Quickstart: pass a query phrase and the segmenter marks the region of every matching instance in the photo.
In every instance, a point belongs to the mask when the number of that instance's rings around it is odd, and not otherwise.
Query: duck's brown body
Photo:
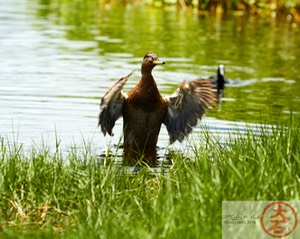
[[[127,94],[122,91],[123,88],[131,74],[118,80],[107,92],[101,100],[99,120],[99,124],[103,133],[111,135],[115,122],[119,117],[123,116],[124,144],[124,163],[134,165],[141,161],[154,166],[157,162],[156,157],[156,146],[162,123],[166,125],[170,138],[170,144],[177,140],[181,142],[192,130],[192,127],[196,125],[198,120],[206,111],[214,106],[217,101],[217,96],[214,91],[210,80],[206,79],[200,79],[190,82],[184,82],[180,84],[178,89],[173,95],[166,97],[162,97],[159,92],[155,81],[151,73],[153,68],[159,64],[164,64],[164,62],[159,60],[154,53],[147,53],[143,60],[141,69],[142,77],[136,86]]]
[[[124,144],[124,150],[125,158],[134,160],[139,159],[142,157],[149,163],[156,163],[156,146],[161,126],[166,116],[167,110],[167,104],[160,94],[156,84],[151,74],[144,74],[139,82],[128,94],[128,98],[124,101],[122,111],[123,118]]]

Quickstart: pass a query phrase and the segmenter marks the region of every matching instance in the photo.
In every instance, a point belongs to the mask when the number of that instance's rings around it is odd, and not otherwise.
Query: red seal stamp
[[[260,223],[265,233],[274,238],[282,238],[286,237],[292,233],[296,228],[298,221],[297,210],[289,204],[285,202],[272,202],[265,207],[261,214],[260,219]]]

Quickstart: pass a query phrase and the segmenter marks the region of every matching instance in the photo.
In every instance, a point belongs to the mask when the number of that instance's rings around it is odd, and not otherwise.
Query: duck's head
[[[225,71],[224,65],[220,64],[222,65],[219,65],[218,70],[218,75],[224,77]]]
[[[164,64],[166,63],[164,61],[160,61],[156,55],[156,54],[152,52],[149,52],[144,56],[141,69],[142,73],[151,73],[152,69],[157,65]]]
[[[224,73],[225,75],[225,69],[224,65],[220,64],[222,65],[219,65],[217,73],[217,88],[219,93],[221,91],[219,90],[224,90],[225,83],[226,84],[230,82],[225,78]]]

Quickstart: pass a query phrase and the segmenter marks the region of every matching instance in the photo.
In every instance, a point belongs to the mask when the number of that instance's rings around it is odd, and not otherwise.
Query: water
[[[1,1],[0,10],[0,136],[6,140],[24,144],[28,149],[33,145],[48,145],[53,148],[58,138],[65,149],[82,145],[84,141],[92,144],[100,154],[110,145],[118,145],[122,130],[122,120],[118,121],[114,129],[115,137],[104,137],[97,126],[100,100],[106,91],[116,80],[134,70],[134,74],[128,83],[126,89],[133,87],[140,77],[139,69],[142,58],[148,50],[156,52],[161,59],[168,63],[163,66],[158,66],[154,71],[154,76],[162,94],[171,94],[180,82],[214,74],[219,64],[224,64],[226,68],[226,76],[231,79],[231,84],[227,87],[221,109],[208,113],[203,123],[224,142],[228,136],[228,133],[262,121],[271,124],[278,119],[274,116],[280,114],[282,120],[289,120],[291,113],[298,121],[300,110],[300,69],[299,26],[293,22],[281,23],[271,18],[266,20],[253,17],[229,17],[222,20],[189,12],[178,11],[174,8],[156,9],[139,6],[103,5],[97,1],[21,0]],[[168,140],[167,131],[163,126],[158,143],[160,155],[164,155]],[[182,145],[175,143],[175,148],[188,147],[188,142]],[[194,131],[194,136],[203,130],[198,126]]]

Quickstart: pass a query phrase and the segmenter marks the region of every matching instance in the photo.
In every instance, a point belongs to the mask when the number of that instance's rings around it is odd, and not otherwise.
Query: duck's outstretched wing
[[[102,131],[105,136],[107,132],[110,135],[112,135],[112,130],[114,126],[117,119],[122,116],[122,109],[123,101],[127,98],[127,94],[122,91],[124,90],[122,90],[128,79],[132,74],[131,72],[130,74],[125,77],[123,77],[116,82],[106,93],[102,99],[100,105],[100,110],[98,126],[100,126]]]
[[[218,98],[213,86],[209,79],[199,79],[194,81],[181,83],[178,88],[173,95],[164,98],[168,105],[168,111],[164,123],[166,125],[170,139],[170,143],[177,141],[182,142],[185,136],[186,136],[192,131],[192,127],[197,124],[197,120],[201,118],[204,113],[215,106]]]

